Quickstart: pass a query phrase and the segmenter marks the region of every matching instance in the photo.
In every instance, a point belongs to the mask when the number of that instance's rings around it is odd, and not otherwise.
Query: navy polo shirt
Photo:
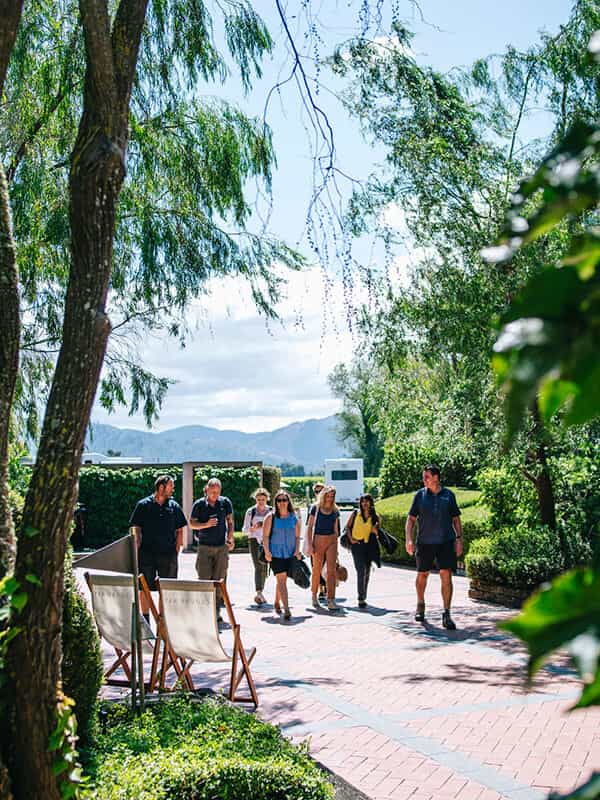
[[[215,504],[211,506],[206,498],[201,498],[194,503],[191,513],[190,518],[196,520],[201,523],[206,523],[212,515],[217,515],[218,524],[213,527],[201,530],[194,530],[199,544],[203,545],[220,546],[225,544],[227,531],[226,517],[230,514],[233,514],[233,508],[231,502],[227,497],[219,496]]]
[[[452,525],[452,519],[461,515],[458,507],[454,493],[443,486],[440,491],[436,494],[425,488],[416,492],[409,512],[410,516],[417,517],[419,526],[418,531],[417,542],[421,544],[439,544],[455,540],[455,532]]]
[[[150,495],[137,503],[129,522],[130,526],[140,527],[142,532],[140,550],[146,553],[161,554],[176,554],[176,531],[188,523],[179,504],[171,498],[165,501],[162,505],[156,502],[154,495]]]

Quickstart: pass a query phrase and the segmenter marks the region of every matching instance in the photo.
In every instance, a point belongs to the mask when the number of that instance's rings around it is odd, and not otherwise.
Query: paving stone
[[[235,553],[230,562],[228,585],[245,646],[258,648],[252,667],[260,696],[259,717],[281,726],[283,733],[296,741],[306,741],[316,759],[374,799],[406,800],[542,800],[549,789],[568,791],[586,779],[600,764],[600,708],[567,713],[580,688],[563,655],[539,674],[530,693],[524,689],[526,655],[520,643],[498,631],[495,624],[515,612],[468,600],[466,579],[456,578],[453,608],[458,631],[448,633],[440,627],[441,603],[438,577],[432,574],[427,591],[427,624],[414,624],[414,572],[387,566],[375,571],[370,584],[372,613],[359,612],[354,606],[354,569],[346,552],[340,555],[350,574],[349,583],[339,588],[341,606],[351,606],[334,615],[310,610],[308,593],[290,585],[290,597],[295,620],[284,625],[269,606],[259,611],[253,604],[253,573],[250,555]],[[228,666],[194,665],[191,674],[205,686],[221,691],[227,684]],[[180,558],[180,578],[194,578],[194,555],[186,554]],[[264,594],[272,601],[274,585],[270,577]],[[120,689],[105,687],[106,696],[119,697]],[[225,648],[231,643],[231,630],[223,631]]]

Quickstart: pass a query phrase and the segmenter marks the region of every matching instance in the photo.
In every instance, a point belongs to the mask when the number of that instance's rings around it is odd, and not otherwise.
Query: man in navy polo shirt
[[[160,475],[155,482],[155,492],[137,503],[129,523],[135,532],[138,549],[139,570],[144,576],[150,589],[154,589],[156,576],[163,578],[177,578],[178,566],[178,554],[183,546],[183,530],[187,522],[182,510],[178,503],[172,499],[174,488],[174,479],[168,475]],[[149,610],[147,598],[141,594],[141,611],[147,617]]]
[[[456,568],[456,557],[462,555],[462,530],[459,510],[454,493],[441,485],[439,468],[434,465],[427,465],[422,473],[424,488],[415,493],[406,523],[406,550],[411,556],[415,551],[412,535],[415,522],[419,521],[416,550],[417,576],[416,580],[417,608],[414,621],[423,622],[425,618],[425,591],[430,570],[436,565],[439,570],[441,581],[441,590],[444,607],[442,618],[442,626],[449,630],[456,630],[456,626],[450,615],[450,608],[452,596],[452,573]]]
[[[201,580],[215,580],[226,579],[228,567],[229,553],[234,547],[234,525],[233,508],[231,502],[227,497],[221,496],[221,481],[216,478],[211,478],[206,485],[205,496],[194,503],[190,517],[190,527],[196,531],[198,546],[196,565],[197,576]],[[221,608],[223,604],[220,592],[218,592],[218,603]]]

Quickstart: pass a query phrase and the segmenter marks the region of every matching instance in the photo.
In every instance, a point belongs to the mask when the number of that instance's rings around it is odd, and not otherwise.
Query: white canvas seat
[[[158,579],[160,604],[159,613],[170,648],[183,663],[182,677],[190,689],[195,688],[189,671],[193,662],[206,663],[231,663],[231,677],[228,695],[232,702],[250,702],[257,706],[258,698],[249,666],[257,650],[253,648],[247,654],[242,645],[239,626],[235,619],[224,581],[186,581],[167,579]],[[217,589],[220,589],[234,636],[233,652],[230,656],[224,649],[220,639],[217,620]],[[239,696],[236,691],[245,675],[251,696]],[[164,688],[164,673],[161,677],[161,688]]]
[[[85,572],[85,576],[91,595],[93,614],[100,634],[114,649],[118,659],[105,671],[105,682],[111,685],[129,686],[131,682],[131,666],[130,662],[132,634],[132,607],[134,603],[134,579],[132,574],[93,574]],[[143,649],[150,653],[155,651],[160,644],[155,638],[151,629],[144,619],[140,617]],[[119,668],[123,669],[126,679],[112,677]],[[150,686],[154,681],[152,674],[147,685]]]

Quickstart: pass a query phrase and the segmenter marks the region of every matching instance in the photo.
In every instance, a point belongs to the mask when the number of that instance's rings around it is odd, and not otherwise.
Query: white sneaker
[[[335,604],[335,600],[328,600],[327,603],[327,607],[329,611],[335,611],[339,610],[339,606]]]

